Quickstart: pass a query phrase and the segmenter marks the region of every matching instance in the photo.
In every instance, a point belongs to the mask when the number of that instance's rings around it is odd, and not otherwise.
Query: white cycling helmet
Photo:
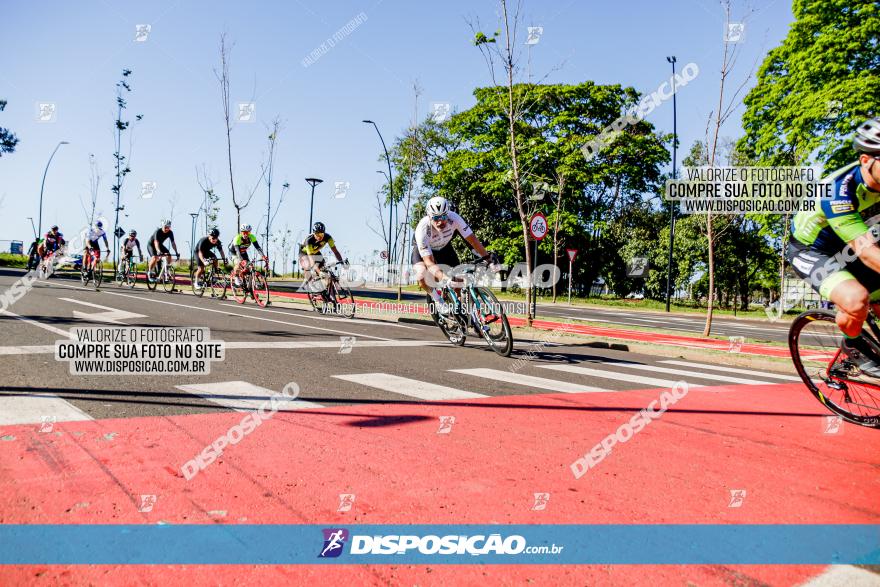
[[[251,232],[253,227],[249,224],[241,224],[240,227],[240,231],[243,232]]]
[[[425,209],[429,217],[438,216],[448,213],[450,206],[448,200],[439,196],[430,198]]]

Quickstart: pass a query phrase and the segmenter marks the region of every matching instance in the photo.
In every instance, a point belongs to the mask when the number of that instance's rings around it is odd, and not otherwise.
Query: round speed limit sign
[[[531,218],[529,227],[531,236],[538,241],[542,240],[548,234],[548,227],[547,220],[543,213],[537,211]]]

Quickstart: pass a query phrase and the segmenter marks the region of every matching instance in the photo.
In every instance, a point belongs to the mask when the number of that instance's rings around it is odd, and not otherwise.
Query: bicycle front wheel
[[[462,346],[466,343],[467,327],[464,318],[457,313],[443,314],[440,313],[432,297],[428,294],[427,299],[428,307],[434,321],[449,341],[456,346]],[[444,290],[444,297],[447,301],[449,307],[453,306],[448,295]]]
[[[168,265],[163,273],[162,278],[163,289],[168,293],[171,293],[175,291],[176,283],[176,273],[175,269],[172,265]]]
[[[822,310],[810,310],[798,316],[793,322],[789,332],[789,347],[794,365],[800,377],[809,390],[827,409],[849,422],[868,427],[880,428],[880,382],[871,384],[871,379],[861,373],[858,367],[840,348],[842,335],[836,323],[834,313]],[[862,337],[870,337],[868,331],[863,329]]]
[[[474,287],[472,291],[475,298],[471,300],[475,307],[474,315],[477,321],[483,337],[494,351],[501,356],[509,357],[513,348],[513,339],[510,325],[503,308],[500,302],[491,290],[485,287]]]
[[[261,307],[266,307],[269,302],[269,287],[266,278],[261,272],[255,271],[252,280],[252,296],[255,302]]]
[[[237,303],[244,304],[246,300],[247,295],[245,283],[245,280],[250,278],[233,277],[230,279],[232,292],[233,296]]]
[[[99,290],[103,280],[103,265],[100,260],[98,260],[95,267],[93,271],[94,289]]]
[[[220,271],[212,273],[210,284],[212,297],[225,298],[228,285],[228,278],[226,274]]]
[[[336,313],[347,318],[353,318],[356,311],[356,304],[352,293],[350,289],[336,282],[335,282],[330,286],[334,289],[334,293],[333,297],[335,301]]]

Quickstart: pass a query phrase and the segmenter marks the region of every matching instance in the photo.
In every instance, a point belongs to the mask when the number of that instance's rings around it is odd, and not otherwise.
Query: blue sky
[[[315,192],[315,219],[324,221],[342,249],[352,260],[371,256],[383,243],[364,223],[376,225],[375,194],[382,182],[381,146],[375,131],[360,120],[375,120],[388,143],[410,124],[415,105],[413,82],[423,89],[417,106],[421,118],[429,112],[432,102],[449,102],[459,111],[473,105],[472,89],[489,82],[486,65],[472,43],[468,21],[478,20],[486,31],[497,29],[497,1],[408,2],[401,0],[336,2],[298,1],[250,2],[166,0],[147,2],[97,0],[32,2],[5,0],[3,10],[5,50],[0,58],[0,97],[9,101],[0,124],[16,132],[21,141],[15,153],[0,159],[0,240],[32,238],[29,216],[37,218],[40,182],[46,161],[59,140],[66,140],[51,165],[44,194],[43,228],[58,222],[70,235],[87,221],[79,200],[88,201],[89,154],[94,153],[103,177],[97,210],[112,215],[115,85],[123,68],[132,69],[129,114],[145,115],[133,132],[132,170],[122,192],[127,214],[121,226],[146,233],[169,213],[174,198],[174,223],[181,249],[190,238],[190,215],[202,202],[194,168],[205,163],[222,198],[221,229],[225,242],[235,228],[229,191],[220,96],[213,70],[218,64],[219,35],[223,30],[235,44],[231,64],[233,103],[256,101],[256,122],[238,124],[232,132],[237,194],[254,188],[266,149],[266,125],[277,114],[286,124],[278,138],[274,198],[285,179],[292,186],[272,227],[304,232],[308,221],[308,175],[327,180]],[[547,82],[576,83],[588,80],[629,85],[645,93],[655,90],[671,73],[664,56],[676,54],[679,67],[693,60],[701,74],[678,93],[678,129],[683,149],[704,135],[707,117],[716,104],[725,18],[718,3],[710,0],[606,2],[524,0],[525,25],[544,26],[543,38],[530,50],[533,79],[550,72]],[[735,82],[785,36],[792,19],[789,1],[760,2],[747,23]],[[344,25],[363,12],[367,20],[306,68],[301,61]],[[647,118],[665,133],[672,131],[672,101],[655,109]],[[261,185],[244,217],[256,226],[265,210],[266,191]],[[38,122],[37,103],[56,103],[55,122]],[[333,181],[347,181],[352,186],[344,199],[333,198]],[[142,181],[158,182],[153,199],[140,198]],[[725,128],[724,135],[738,137],[740,108]],[[135,42],[137,24],[151,25],[146,41]]]

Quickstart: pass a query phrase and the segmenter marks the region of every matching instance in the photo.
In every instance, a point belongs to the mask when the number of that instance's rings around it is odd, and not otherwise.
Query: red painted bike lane
[[[36,425],[0,429],[0,523],[148,524],[163,523],[277,524],[460,523],[508,524],[799,523],[879,523],[880,439],[875,431],[845,424],[835,433],[827,433],[826,413],[799,384],[696,388],[577,480],[569,465],[660,395],[661,389],[613,393],[510,396],[474,400],[333,407],[275,415],[188,482],[179,468],[244,416],[233,412],[171,417],[119,419],[57,424],[51,433],[39,432]],[[271,584],[314,579],[349,580],[370,584],[472,584],[478,581],[549,584],[727,584],[752,581],[775,585],[797,585],[823,570],[814,566],[482,566],[260,567],[238,566],[80,567],[36,565],[0,568],[0,584],[21,584],[41,578],[48,584],[191,582],[197,584]],[[534,510],[534,493],[550,493],[546,509]],[[350,511],[340,512],[340,494],[355,495]],[[440,433],[443,416],[456,417],[448,432]]]

